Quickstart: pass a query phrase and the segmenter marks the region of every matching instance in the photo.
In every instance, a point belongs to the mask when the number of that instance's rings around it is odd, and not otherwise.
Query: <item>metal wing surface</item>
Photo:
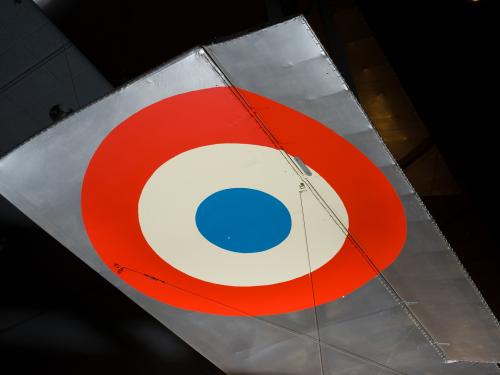
[[[416,194],[389,153],[304,19],[300,17],[234,39],[191,51],[69,117],[0,159],[0,193],[102,276],[228,374],[477,374],[498,373],[500,333],[496,320]],[[332,186],[365,190],[367,195],[338,194]],[[262,207],[271,224],[247,220]],[[374,191],[387,197],[387,206],[375,199]],[[282,237],[267,228],[281,223]],[[230,226],[232,232],[221,232],[218,220]],[[218,214],[239,207],[230,218]],[[342,177],[375,185],[355,184]],[[395,225],[390,219],[402,214]],[[385,228],[383,233],[370,229]]]

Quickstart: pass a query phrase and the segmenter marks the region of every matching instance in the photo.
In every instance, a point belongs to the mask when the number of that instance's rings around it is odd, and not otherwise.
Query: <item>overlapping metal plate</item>
[[[193,50],[59,123],[0,160],[0,193],[95,270],[223,370],[233,374],[490,374],[498,373],[497,366],[485,362],[499,362],[500,338],[498,324],[416,195],[377,135],[304,19],[300,17],[220,44]],[[265,316],[244,315],[230,316],[203,313],[176,308],[144,295],[126,283],[100,259],[90,241],[83,223],[80,198],[84,176],[93,154],[101,143],[116,126],[143,108],[173,95],[214,87],[227,87],[241,103],[242,112],[266,121],[265,111],[251,106],[242,89],[264,96],[301,112],[321,122],[352,143],[383,171],[398,193],[405,208],[408,232],[404,250],[390,268],[354,292],[334,301],[291,313]]]

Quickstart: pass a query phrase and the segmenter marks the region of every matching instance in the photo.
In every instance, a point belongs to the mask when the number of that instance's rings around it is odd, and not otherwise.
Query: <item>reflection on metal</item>
[[[220,44],[193,50],[64,120],[0,160],[0,193],[114,285],[227,373],[346,374],[498,374],[498,368],[490,362],[500,361],[500,333],[497,322],[401,171],[362,111],[304,19],[300,17]],[[312,301],[311,307],[272,315],[226,312],[235,308],[229,305],[222,313],[220,300],[211,293],[194,295],[190,285],[175,284],[151,270],[136,269],[133,264],[105,264],[91,243],[82,219],[82,183],[91,159],[100,145],[114,139],[118,124],[133,122],[141,116],[129,117],[146,107],[176,95],[221,86],[228,100],[239,105],[234,112],[217,111],[234,121],[225,123],[228,139],[224,143],[249,143],[230,139],[230,130],[260,139],[264,146],[274,150],[268,161],[254,164],[247,160],[245,170],[266,174],[267,164],[279,163],[282,175],[292,179],[302,211],[289,214],[305,221],[304,232],[296,233],[307,238],[301,251],[307,262],[308,281],[301,292]],[[289,121],[289,131],[276,130],[276,107],[259,96],[306,114],[301,119],[312,131],[317,123],[306,116],[322,123],[353,145],[384,173],[404,206],[407,231],[404,247],[398,258],[386,269],[392,260],[375,259],[370,240],[392,241],[391,235],[371,237],[356,227],[358,217],[338,215],[341,205],[334,206],[335,196],[320,182],[329,168],[316,171],[310,156],[291,152],[299,144],[290,135],[297,123]],[[359,259],[356,268],[343,268],[346,278],[353,272],[371,272],[371,280],[350,293],[317,304],[321,289],[335,289],[337,285],[323,282],[311,265],[309,247],[332,243],[321,229],[325,227],[343,232]],[[150,290],[162,287],[170,297],[204,303],[206,314],[193,306],[184,310],[139,292],[134,280]],[[365,208],[368,215],[384,215],[362,200],[367,198],[360,194],[346,207],[348,214],[355,205]],[[128,163],[124,168],[134,173],[142,156],[122,149]],[[312,175],[298,172],[293,156],[300,156]],[[190,164],[195,171],[200,165],[173,157],[182,172]],[[344,168],[354,186],[362,170]],[[259,302],[279,305],[280,294],[272,294]],[[318,156],[328,165],[331,150],[318,148]],[[95,181],[106,187],[109,179],[103,168]],[[180,187],[196,190],[196,173]],[[196,118],[197,107],[188,107],[182,116]],[[206,290],[221,291],[228,286],[209,283]],[[118,211],[123,196],[113,195]],[[200,133],[193,132],[187,141],[196,142]],[[179,154],[190,158],[206,151],[198,147],[196,154]],[[210,126],[198,128],[211,138]],[[269,187],[281,180],[267,177]],[[166,186],[159,172],[157,186]],[[364,226],[377,225],[376,219],[370,219]],[[179,124],[165,123],[164,128],[172,129]],[[341,169],[342,164],[338,162],[329,167]],[[207,178],[208,183],[217,184],[217,179]],[[250,127],[262,130],[245,132]],[[128,242],[124,231],[123,246]],[[136,126],[150,124],[144,120]],[[225,104],[215,99],[214,105]]]
[[[296,156],[295,155],[294,159],[297,164],[303,173],[308,176],[312,176],[312,172],[310,170],[305,164],[300,157]]]
[[[405,172],[410,181],[420,195],[427,196],[458,193],[460,190],[436,148],[432,147],[432,142],[426,129],[402,87],[397,77],[370,30],[353,0],[340,1],[339,5],[333,4],[335,21],[339,35],[346,47],[346,54],[357,95],[365,111],[390,151]],[[419,167],[413,168],[412,162],[417,162]],[[407,168],[412,169],[409,174]]]

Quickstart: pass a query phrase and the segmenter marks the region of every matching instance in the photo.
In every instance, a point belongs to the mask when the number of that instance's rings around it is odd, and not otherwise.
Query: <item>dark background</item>
[[[497,316],[500,316],[500,277],[498,271],[500,257],[498,236],[499,212],[498,186],[496,182],[500,159],[498,155],[498,107],[495,81],[498,69],[495,48],[498,43],[498,8],[488,1],[379,1],[359,0],[358,4],[421,117],[457,181],[463,190],[462,194],[446,197],[424,197],[425,203]]]
[[[415,106],[462,190],[461,194],[439,197],[423,197],[424,201],[497,316],[500,316],[500,295],[497,291],[500,280],[498,269],[500,258],[497,234],[499,221],[498,166],[496,129],[499,124],[495,100],[498,96],[494,82],[498,71],[496,58],[498,14],[491,1],[417,1],[357,0],[357,4]],[[20,220],[5,225],[0,232],[0,248],[3,269],[0,276],[3,303],[9,306],[28,306],[16,314],[15,323],[0,330],[0,335],[16,329],[17,338],[6,347],[1,347],[3,366],[14,365],[20,370],[59,373],[183,373],[210,374],[218,372],[208,363],[41,230],[17,214]],[[195,1],[67,0],[41,3],[47,15],[96,66],[114,86],[118,86],[193,47],[264,25],[301,13],[307,17],[328,50],[335,49],[335,61],[349,81],[349,70],[328,9],[332,2],[341,8],[343,1]],[[27,249],[23,256],[17,249]]]

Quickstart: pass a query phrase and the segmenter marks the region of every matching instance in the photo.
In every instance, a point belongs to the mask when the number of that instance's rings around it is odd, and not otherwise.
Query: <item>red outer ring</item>
[[[373,262],[368,263],[351,241],[347,240],[341,250],[328,263],[311,273],[315,294],[313,300],[311,290],[311,279],[308,275],[273,285],[245,287],[226,286],[207,282],[194,278],[174,268],[160,258],[149,246],[143,237],[139,224],[137,208],[142,188],[155,170],[169,159],[185,151],[210,144],[229,143],[255,144],[276,148],[232,91],[227,88],[212,88],[182,94],[162,100],[139,111],[113,129],[100,145],[90,162],[83,181],[81,201],[84,224],[92,244],[104,262],[126,282],[140,292],[170,305],[200,312],[225,315],[264,315],[286,313],[311,307],[329,302],[349,293],[365,284],[394,261],[400,253],[406,237],[406,220],[401,202],[387,179],[375,165],[347,141],[315,120],[271,100],[243,90],[239,90],[263,120],[266,126],[279,141],[282,148],[292,155],[298,155],[330,184],[340,196],[348,212],[350,232]],[[120,273],[118,267],[125,267]]]

